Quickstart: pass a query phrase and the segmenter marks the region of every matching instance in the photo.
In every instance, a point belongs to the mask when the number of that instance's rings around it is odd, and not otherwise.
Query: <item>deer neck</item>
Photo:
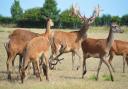
[[[79,32],[80,32],[80,37],[82,38],[86,38],[87,36],[86,32],[88,31],[89,27],[90,26],[83,25]]]
[[[51,29],[49,24],[47,22],[47,25],[45,33],[46,34],[50,33]]]
[[[110,28],[109,34],[107,40],[107,49],[110,49],[112,46],[114,39],[114,34],[112,30],[112,28]]]

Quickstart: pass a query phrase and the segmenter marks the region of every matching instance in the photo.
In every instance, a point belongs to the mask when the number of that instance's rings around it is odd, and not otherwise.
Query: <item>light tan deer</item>
[[[48,58],[48,54],[49,48],[51,44],[50,43],[50,36],[51,32],[50,31],[50,27],[53,26],[53,23],[51,19],[48,19],[47,24],[47,26],[45,34],[41,36],[33,38],[27,45],[25,52],[25,54],[23,60],[23,68],[21,70],[21,74],[20,72],[21,76],[21,81],[23,84],[24,80],[24,79],[26,76],[27,71],[26,71],[30,62],[33,62],[35,65],[36,63],[37,69],[36,75],[39,76],[41,82],[42,79],[40,75],[39,61],[42,56],[43,56],[44,60],[43,58],[43,62],[45,65],[45,70],[46,80],[49,80],[48,73],[48,63],[49,65]]]
[[[9,39],[5,44],[5,46],[4,44],[7,54],[7,59],[6,63],[8,76],[8,79],[11,79],[11,69],[14,69],[14,64],[15,58],[18,54],[20,56],[19,63],[19,68],[20,70],[22,61],[23,53],[24,48],[25,50],[26,45],[29,41],[35,37],[42,36],[40,34],[28,31],[28,30],[21,29],[17,29],[15,30],[14,30],[12,34],[9,35]]]
[[[114,33],[120,33],[124,32],[119,28],[119,26],[114,23],[112,23],[110,27],[110,29],[108,37],[105,39],[93,39],[89,38],[84,40],[81,45],[82,46],[83,54],[83,71],[82,78],[84,78],[84,76],[86,73],[87,72],[86,67],[86,59],[90,57],[100,58],[100,60],[97,72],[96,79],[98,79],[99,72],[101,67],[102,62],[106,64],[105,65],[108,67],[110,74],[112,82],[114,80],[113,77],[112,73],[110,69],[110,67],[106,60],[106,58],[109,54],[109,52],[112,46],[114,39]]]
[[[114,55],[118,55],[123,56],[123,74],[125,71],[125,62],[126,60],[128,66],[128,42],[119,40],[115,40],[110,51],[109,64],[111,65],[113,72],[115,72],[114,67],[112,65],[112,63],[111,63],[114,56]]]
[[[87,35],[88,34],[86,34],[90,26],[95,20],[96,17],[99,16],[100,9],[99,6],[95,8],[95,9],[92,16],[89,18],[86,17],[81,15],[79,10],[80,9],[76,8],[77,7],[73,5],[72,10],[72,16],[78,16],[81,20],[83,24],[83,25],[80,29],[79,31],[73,31],[69,32],[57,31],[54,32],[53,42],[54,44],[52,46],[53,54],[55,54],[51,56],[51,61],[52,59],[53,61],[58,59],[58,57],[64,53],[72,52],[72,68],[74,68],[74,59],[75,53],[79,58],[79,67],[78,65],[77,69],[80,67],[81,57],[79,53],[80,53],[79,50],[81,46],[81,41],[82,43],[83,39],[86,39]],[[54,65],[54,63],[52,63],[52,61],[49,63],[52,65]],[[52,57],[55,56],[57,57]]]

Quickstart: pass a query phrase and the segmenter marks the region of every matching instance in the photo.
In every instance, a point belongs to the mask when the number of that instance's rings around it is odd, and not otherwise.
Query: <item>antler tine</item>
[[[73,16],[77,16],[78,12],[75,4],[73,4],[71,10],[71,15]]]
[[[86,17],[81,15],[80,10],[80,6],[79,8],[77,4],[73,4],[72,7],[72,14],[73,16],[77,16],[83,21],[85,21],[87,18]]]
[[[93,14],[89,19],[89,24],[93,23],[96,18],[97,17],[98,17],[101,10],[99,4],[98,4],[97,8],[96,6],[93,12]]]

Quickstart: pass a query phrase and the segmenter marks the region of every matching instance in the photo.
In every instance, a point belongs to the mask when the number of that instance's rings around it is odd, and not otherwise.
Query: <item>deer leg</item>
[[[42,73],[42,69],[43,63],[43,54],[40,59],[40,73]]]
[[[15,71],[15,66],[14,62],[15,60],[15,56],[12,61],[12,73],[16,72]]]
[[[30,59],[28,57],[23,60],[23,62],[24,60],[23,65],[21,69],[21,75],[20,73],[21,77],[21,82],[23,83],[25,81],[23,80],[27,78],[27,73],[25,72],[28,72],[28,66],[31,66],[29,65],[30,63]]]
[[[84,76],[86,73],[87,72],[86,67],[86,58],[87,57],[83,56],[83,71],[82,78],[84,78]]]
[[[126,59],[127,67],[128,65],[128,56],[127,54],[125,61]]]
[[[22,67],[22,58],[23,58],[21,54],[19,57],[19,73]]]
[[[125,63],[126,55],[123,55],[123,73],[125,73]]]
[[[46,72],[44,73],[46,76],[46,80],[50,81],[49,80],[48,69],[48,63],[49,65],[48,58],[48,53],[46,52],[44,55],[45,61],[44,65],[45,63],[45,68]]]
[[[11,79],[11,74],[10,67],[14,66],[13,65],[12,62],[14,59],[16,55],[15,54],[13,55],[9,54],[6,62],[7,70],[8,75],[8,79],[12,80]],[[10,66],[10,64],[11,64],[11,65]]]
[[[36,61],[38,73],[37,77],[38,75],[40,79],[41,82],[42,80],[40,72],[40,66],[39,59],[37,59]]]
[[[76,53],[72,52],[72,69],[73,71],[75,66],[74,65],[75,58],[75,54]]]
[[[100,60],[97,71],[96,80],[98,80],[99,72],[101,68],[102,63],[102,59],[100,57]]]
[[[78,71],[81,65],[81,59],[80,52],[78,51],[76,52],[75,52],[78,57],[79,61],[79,63],[77,67],[77,69]]]
[[[112,73],[109,65],[105,59],[103,57],[103,62],[105,63],[109,70],[112,82],[113,81],[114,81]]]
[[[114,73],[115,71],[115,70],[112,64],[113,55],[115,54],[110,54],[109,60],[108,61],[113,71]]]

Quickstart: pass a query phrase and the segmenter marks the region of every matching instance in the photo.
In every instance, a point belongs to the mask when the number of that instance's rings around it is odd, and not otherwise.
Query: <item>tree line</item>
[[[19,0],[14,0],[14,2],[11,7],[10,9],[11,13],[12,16],[10,17],[5,17],[0,15],[0,24],[12,24],[12,23],[17,25],[19,27],[29,27],[44,28],[46,26],[45,22],[47,17],[48,17],[52,18],[55,24],[54,28],[79,28],[81,26],[81,22],[79,18],[77,17],[72,17],[70,14],[70,12],[71,8],[68,9],[61,12],[57,7],[57,4],[55,0],[45,0],[44,5],[43,3],[42,7],[37,7],[29,9],[27,9],[27,10],[23,12],[22,7],[21,8]],[[116,22],[121,25],[125,25],[128,26],[128,14],[125,15],[121,17],[117,16],[105,15],[105,14],[100,17],[97,17],[93,25],[96,26],[100,26],[109,25],[112,21]]]

